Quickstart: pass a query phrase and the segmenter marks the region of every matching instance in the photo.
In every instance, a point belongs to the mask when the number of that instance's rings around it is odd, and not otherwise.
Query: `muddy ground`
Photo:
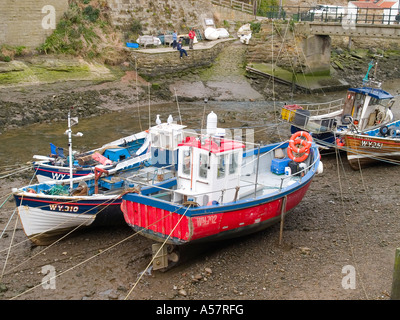
[[[390,300],[395,252],[400,240],[399,221],[400,201],[397,196],[400,191],[400,185],[397,178],[400,173],[400,166],[382,165],[364,169],[360,172],[350,169],[343,154],[338,154],[323,154],[324,172],[316,177],[302,202],[285,217],[282,241],[279,245],[280,226],[276,225],[264,231],[231,241],[182,248],[180,263],[166,272],[146,269],[151,259],[151,241],[134,233],[129,227],[123,226],[114,228],[88,229],[77,232],[51,246],[45,247],[33,246],[26,238],[19,222],[12,219],[1,241],[1,262],[3,268],[11,240],[14,246],[10,250],[0,287],[1,299],[113,300],[119,299],[160,300],[353,300]],[[14,208],[14,202],[8,201],[1,210],[1,230],[3,230]],[[43,287],[40,283],[49,272],[47,267],[54,268],[56,277],[53,289]],[[12,186],[21,185],[20,180],[1,185],[1,195],[7,194]],[[345,279],[352,273],[354,282]]]
[[[230,241],[203,245],[183,247],[179,264],[165,272],[147,269],[151,258],[151,241],[136,234],[127,226],[113,228],[87,229],[76,232],[51,246],[43,247],[34,246],[25,236],[20,223],[15,216],[8,222],[15,207],[12,199],[6,201],[0,210],[0,231],[6,230],[0,240],[0,265],[3,273],[0,282],[0,300],[119,300],[126,299],[149,300],[376,300],[390,300],[395,253],[400,241],[400,222],[398,218],[400,210],[400,199],[399,166],[382,164],[354,172],[347,163],[344,153],[333,152],[321,155],[325,172],[316,176],[304,200],[285,217],[282,241],[279,245],[280,226],[276,225],[264,231]],[[76,92],[89,92],[94,88],[108,90],[109,94],[105,94],[103,103],[110,105],[110,109],[132,107],[132,97],[122,97],[123,89],[132,84],[122,81],[110,83],[80,85],[76,82],[64,84],[64,90],[72,90]],[[17,101],[45,99],[49,92],[63,89],[59,84],[49,90],[45,87],[3,91],[5,97]],[[29,182],[28,174],[21,178],[4,180],[0,187],[1,200],[6,198],[12,187],[18,187]],[[40,284],[46,276],[53,275],[52,269],[56,278],[45,287]],[[229,96],[230,81],[224,83],[225,93]]]

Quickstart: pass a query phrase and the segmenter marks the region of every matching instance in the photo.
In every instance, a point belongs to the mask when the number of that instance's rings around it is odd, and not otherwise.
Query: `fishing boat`
[[[340,99],[324,103],[308,104],[301,104],[283,105],[281,112],[281,120],[291,124],[291,133],[303,130],[310,132],[318,145],[323,148],[327,148],[336,147],[336,143],[342,143],[340,136],[346,132],[356,130],[363,131],[380,127],[385,124],[393,121],[393,114],[391,110],[394,103],[393,95],[381,88],[381,83],[373,80],[368,80],[368,73],[374,64],[371,61],[369,70],[363,80],[363,86],[348,89],[345,99]]]
[[[306,139],[298,137],[290,145],[288,141],[263,146],[227,139],[216,126],[216,116],[213,112],[208,116],[207,133],[196,136],[188,136],[178,147],[178,166],[176,184],[171,188],[158,188],[158,192],[145,194],[135,193],[127,193],[123,195],[121,208],[126,222],[137,232],[160,243],[166,243],[173,247],[195,243],[213,241],[236,237],[262,230],[281,220],[284,215],[298,205],[305,195],[315,174],[323,169],[318,148],[308,133],[303,133]]]
[[[72,132],[71,127],[78,122],[72,118],[69,111],[68,118],[68,128],[67,132],[69,141],[69,156],[64,155],[64,148],[55,146],[53,143],[50,143],[50,152],[49,156],[37,155],[32,156],[36,160],[32,164],[38,182],[43,182],[49,180],[63,180],[72,178],[81,177],[94,173],[95,167],[100,167],[106,170],[109,170],[115,167],[120,163],[145,154],[149,145],[148,133],[144,131],[110,142],[98,148],[82,153],[74,154],[72,150]],[[81,136],[82,134],[78,132],[75,136]]]
[[[175,183],[175,166],[172,161],[176,156],[178,142],[183,141],[180,132],[185,126],[169,123],[161,123],[149,129],[151,147],[147,153],[119,163],[110,170],[95,166],[94,173],[81,177],[64,180],[50,180],[40,183],[12,189],[15,200],[19,217],[26,235],[34,243],[40,245],[46,245],[78,228],[91,226],[125,224],[120,207],[122,201],[120,196],[126,191],[145,193],[152,192],[153,185],[168,188]],[[142,189],[141,184],[146,184]]]
[[[381,162],[388,163],[393,163],[397,164],[400,159],[400,120],[397,120],[375,129],[357,133],[358,132],[348,132],[343,135],[344,141],[343,151],[344,149],[347,153],[347,158],[350,165],[354,170],[358,170],[362,167],[364,167]]]

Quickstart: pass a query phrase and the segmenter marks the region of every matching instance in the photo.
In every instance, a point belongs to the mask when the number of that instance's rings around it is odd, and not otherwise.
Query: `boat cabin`
[[[177,124],[169,120],[168,122],[164,123],[159,122],[156,126],[151,127],[149,131],[150,136],[151,150],[151,165],[157,167],[161,167],[177,163],[178,145],[180,143],[183,141],[183,130],[186,126]]]
[[[390,93],[378,88],[366,87],[361,88],[350,88],[347,93],[346,99],[344,103],[342,118],[342,124],[349,124],[350,119],[346,119],[346,117],[351,116],[353,122],[357,127],[359,131],[391,121],[393,117],[391,110],[394,102],[393,97]]]
[[[179,145],[179,150],[178,183],[174,201],[179,202],[193,201],[197,203],[201,206],[211,204],[222,203],[221,197],[228,199],[233,200],[236,192],[234,186],[239,185],[244,145],[240,142],[235,141],[216,136],[208,135],[200,137],[187,137],[185,142]],[[222,193],[221,194],[221,190],[226,190]]]

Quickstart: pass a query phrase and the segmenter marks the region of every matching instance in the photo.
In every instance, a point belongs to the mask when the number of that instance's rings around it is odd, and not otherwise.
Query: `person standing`
[[[172,35],[173,42],[172,47],[173,49],[177,48],[177,32],[175,29]]]
[[[178,42],[177,47],[177,49],[180,53],[180,58],[181,60],[184,53],[188,58],[188,55],[185,49],[183,49],[182,45],[182,41],[181,38]]]
[[[193,45],[194,39],[196,34],[195,33],[194,28],[190,28],[192,29],[189,32],[189,49],[193,49]]]

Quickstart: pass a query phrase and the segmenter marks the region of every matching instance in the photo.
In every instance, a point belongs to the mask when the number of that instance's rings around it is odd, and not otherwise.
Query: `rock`
[[[204,277],[200,274],[196,274],[193,278],[194,280],[198,281],[202,279]]]
[[[178,292],[179,295],[183,296],[187,296],[187,293],[185,289],[180,289]]]
[[[4,293],[4,292],[8,291],[8,288],[4,283],[0,283],[0,293]]]
[[[306,255],[310,254],[311,250],[310,248],[306,247],[300,247],[301,254]]]
[[[211,268],[206,267],[205,270],[206,273],[211,274],[212,274],[212,272]]]

